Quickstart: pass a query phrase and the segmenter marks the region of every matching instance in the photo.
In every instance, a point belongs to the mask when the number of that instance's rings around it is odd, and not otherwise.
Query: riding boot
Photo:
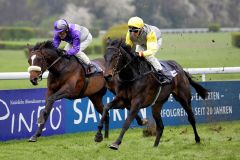
[[[162,70],[158,70],[158,74],[160,75],[160,80],[159,78],[161,85],[166,85],[171,83],[171,80],[164,74]]]

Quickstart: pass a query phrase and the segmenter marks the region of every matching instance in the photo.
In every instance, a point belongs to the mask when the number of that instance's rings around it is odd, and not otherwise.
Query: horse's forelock
[[[118,40],[120,39],[116,39],[112,41],[109,43],[109,46],[114,46],[118,48],[121,47],[128,53],[130,54],[134,54],[131,52],[131,46],[126,44],[123,39]]]
[[[125,61],[123,62],[127,63],[132,60],[135,56],[134,53],[131,52],[131,46],[126,44],[123,39],[119,40],[120,39],[116,39],[108,42],[111,42],[109,43],[108,43],[108,47],[111,48],[121,49],[120,50],[121,54],[122,52],[120,59],[118,60]],[[113,51],[115,52],[109,51],[111,52],[108,52],[110,56],[113,56],[120,53],[115,51],[117,50]],[[121,63],[120,67],[122,65]]]
[[[118,39],[114,39],[116,40],[112,40],[108,42],[108,46],[113,46],[117,47],[118,44],[119,46],[119,42],[120,43]]]

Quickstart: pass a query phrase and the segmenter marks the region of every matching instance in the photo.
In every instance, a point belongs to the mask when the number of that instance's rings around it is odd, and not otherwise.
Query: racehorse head
[[[125,45],[125,43],[121,40],[114,40],[108,39],[106,51],[104,56],[105,62],[105,66],[106,68],[104,76],[106,80],[119,73],[127,63],[131,61],[131,57],[130,54],[127,53],[127,51],[130,51],[130,47]]]
[[[43,73],[48,69],[50,68],[51,63],[59,57],[58,52],[59,52],[53,45],[51,41],[44,41],[46,42],[38,43],[33,47],[30,47],[28,46],[29,55],[28,60],[29,65],[28,71],[30,74],[30,80],[33,85],[37,85],[39,80],[43,79],[42,78]]]
[[[106,51],[104,56],[105,60],[105,68],[106,68],[104,76],[106,80],[110,80],[110,78],[116,75],[119,75],[119,78],[125,81],[131,81],[135,79],[140,77],[143,74],[151,70],[151,66],[144,58],[137,56],[131,51],[131,47],[127,45],[121,40],[113,40],[113,41],[109,39],[107,45]]]

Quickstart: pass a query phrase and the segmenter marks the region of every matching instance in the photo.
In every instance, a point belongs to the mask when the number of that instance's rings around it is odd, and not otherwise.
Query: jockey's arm
[[[75,35],[73,41],[72,48],[67,51],[69,55],[74,55],[78,53],[80,49],[80,36]]]
[[[61,42],[61,40],[59,36],[58,35],[54,35],[53,40],[53,46],[56,48],[58,48]]]
[[[157,44],[157,39],[156,35],[153,31],[151,32],[147,35],[147,43],[146,41],[147,50],[145,51],[143,51],[143,55],[144,57],[148,56],[153,55],[157,52],[158,49]]]

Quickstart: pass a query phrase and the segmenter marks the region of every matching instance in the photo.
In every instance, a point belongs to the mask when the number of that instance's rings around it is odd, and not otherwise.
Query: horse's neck
[[[132,62],[124,68],[123,68],[119,74],[120,79],[128,81],[126,80],[135,80],[143,76],[147,73],[151,72],[152,70],[152,68],[150,64],[145,60],[141,59],[138,57],[134,58],[136,59],[132,59]]]
[[[147,72],[152,71],[153,66],[149,63],[151,62],[149,62],[145,59],[140,59],[139,57],[138,62],[138,67],[141,74],[143,74]]]
[[[51,60],[49,60],[48,66],[53,65],[49,68],[49,72],[52,72],[50,73],[59,75],[60,73],[63,74],[66,72],[68,72],[72,70],[72,71],[77,68],[82,68],[82,66],[73,58],[75,57],[70,57],[70,59],[63,57],[62,57],[55,63],[55,60],[59,57],[57,57]],[[53,64],[54,62],[55,64]]]
[[[137,77],[139,76],[139,72],[138,68],[135,63],[130,63],[126,66],[123,66],[123,69],[120,71],[119,76],[120,79],[125,81],[129,81],[133,80]]]

